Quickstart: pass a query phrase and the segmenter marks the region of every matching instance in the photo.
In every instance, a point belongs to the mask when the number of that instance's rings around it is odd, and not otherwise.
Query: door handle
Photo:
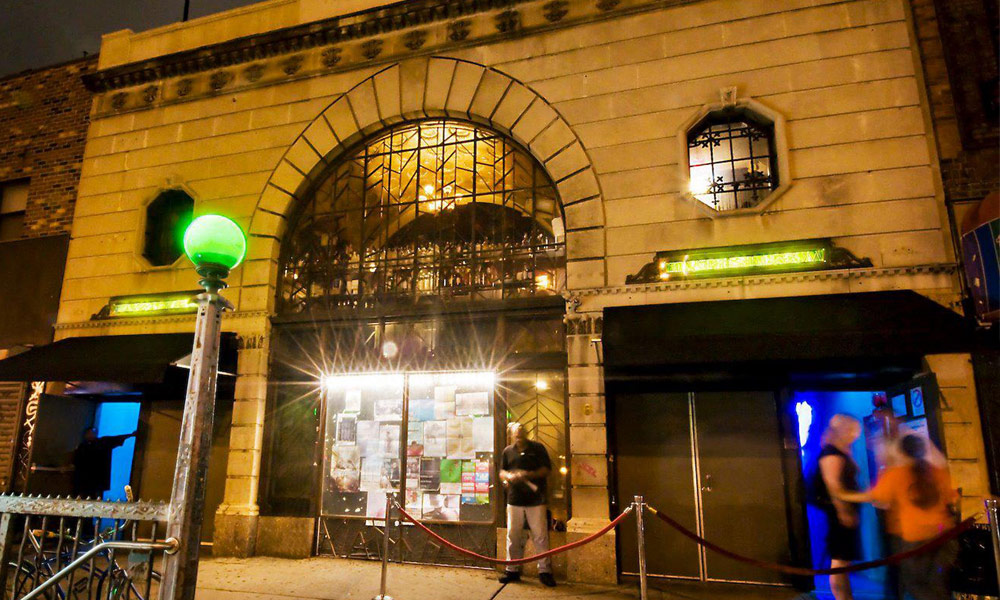
[[[705,476],[705,485],[702,486],[701,489],[704,492],[712,492],[713,488],[712,487],[712,476],[709,474]]]

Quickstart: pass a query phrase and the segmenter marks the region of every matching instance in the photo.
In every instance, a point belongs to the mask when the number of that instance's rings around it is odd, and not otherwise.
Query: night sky
[[[138,32],[180,21],[183,13],[184,0],[0,0],[0,77],[25,70],[51,65],[83,56],[84,51],[90,54],[98,52],[102,34],[128,28]],[[253,3],[255,0],[190,0],[190,19]]]

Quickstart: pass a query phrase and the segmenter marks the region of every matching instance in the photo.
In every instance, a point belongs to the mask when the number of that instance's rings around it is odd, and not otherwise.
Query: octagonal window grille
[[[779,185],[774,125],[746,110],[727,109],[710,113],[688,132],[688,155],[690,175],[690,192],[699,201],[719,212],[751,208],[758,204]]]

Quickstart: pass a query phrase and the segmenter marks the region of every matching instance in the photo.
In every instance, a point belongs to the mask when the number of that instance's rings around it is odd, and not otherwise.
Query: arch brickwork
[[[546,170],[556,186],[565,217],[568,259],[580,262],[591,284],[604,284],[604,212],[598,180],[583,145],[567,123],[551,105],[527,86],[492,68],[455,58],[433,57],[405,61],[388,66],[334,99],[299,135],[275,167],[261,194],[250,221],[249,234],[254,240],[248,261],[277,261],[280,246],[296,203],[340,156],[364,138],[402,121],[430,118],[456,118],[482,124],[511,137],[529,151]],[[575,287],[570,267],[570,287]]]

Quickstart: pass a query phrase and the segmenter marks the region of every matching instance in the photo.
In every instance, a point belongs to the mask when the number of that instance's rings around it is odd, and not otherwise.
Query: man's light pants
[[[541,553],[549,550],[547,514],[546,505],[528,507],[507,505],[507,560],[523,558],[525,541],[524,529],[526,523],[530,530],[535,554]],[[547,557],[538,561],[538,573],[552,573],[551,559]],[[508,565],[505,569],[509,572],[520,572],[520,565]]]

